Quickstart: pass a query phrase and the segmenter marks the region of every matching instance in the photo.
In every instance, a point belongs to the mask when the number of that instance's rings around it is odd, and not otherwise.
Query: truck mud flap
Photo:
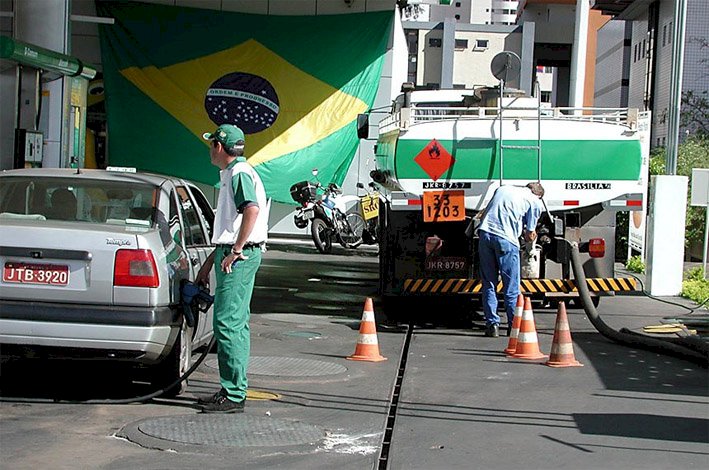
[[[405,279],[402,286],[402,294],[406,295],[417,294],[480,294],[483,282],[479,279],[432,279],[420,278],[418,279]],[[573,293],[578,291],[575,280],[561,279],[523,279],[520,285],[522,294],[553,293]],[[638,282],[633,278],[587,278],[586,283],[591,292],[638,293]],[[502,282],[497,284],[497,292],[502,292]]]

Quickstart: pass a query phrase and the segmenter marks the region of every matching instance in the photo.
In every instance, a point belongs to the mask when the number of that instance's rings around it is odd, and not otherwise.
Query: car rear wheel
[[[184,320],[170,354],[157,366],[157,384],[163,387],[172,383],[186,373],[191,364],[193,328],[188,326]],[[175,397],[187,390],[187,379],[179,384],[166,391],[163,395],[165,397]]]

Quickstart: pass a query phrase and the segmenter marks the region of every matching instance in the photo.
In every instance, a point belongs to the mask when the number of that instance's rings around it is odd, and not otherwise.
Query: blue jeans
[[[482,296],[483,310],[487,325],[500,324],[500,318],[496,312],[498,304],[496,292],[499,274],[502,280],[506,314],[508,321],[508,326],[512,324],[516,303],[520,288],[520,270],[519,247],[500,237],[483,231],[479,231],[479,245],[480,273],[482,281]]]

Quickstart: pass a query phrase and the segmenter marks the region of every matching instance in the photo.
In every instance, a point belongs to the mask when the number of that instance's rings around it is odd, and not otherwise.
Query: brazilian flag
[[[99,15],[115,18],[115,24],[99,26],[105,87],[108,130],[108,158],[111,164],[182,177],[207,184],[218,182],[218,169],[210,164],[208,143],[200,136],[227,122],[238,126],[246,133],[246,157],[261,176],[269,196],[278,202],[293,203],[288,189],[295,182],[312,178],[311,171],[317,167],[319,181],[342,183],[358,146],[355,117],[371,108],[376,94],[394,11],[318,16],[283,16],[259,15],[120,1],[102,1],[96,3]]]

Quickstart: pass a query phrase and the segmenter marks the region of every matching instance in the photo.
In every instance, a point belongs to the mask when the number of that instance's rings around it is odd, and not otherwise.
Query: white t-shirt
[[[241,205],[249,201],[257,204],[260,210],[254,227],[246,243],[266,243],[268,236],[268,221],[270,205],[270,200],[267,200],[264,188],[260,177],[250,164],[243,157],[239,157],[223,170],[220,171],[220,188],[217,205],[212,242],[216,244],[232,244],[236,241],[243,219],[243,213],[239,211]]]

